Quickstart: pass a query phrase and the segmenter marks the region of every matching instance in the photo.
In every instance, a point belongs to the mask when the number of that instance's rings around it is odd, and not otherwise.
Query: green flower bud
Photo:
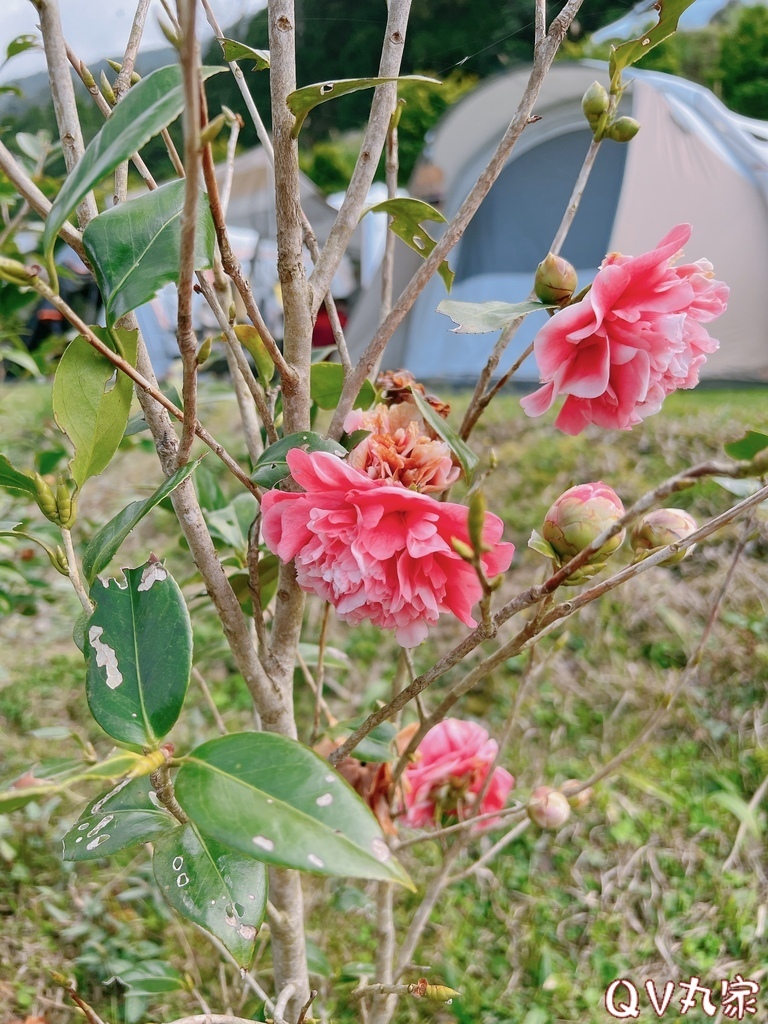
[[[113,106],[117,103],[116,98],[112,86],[103,70],[100,72],[100,80],[101,90],[108,103]]]
[[[611,124],[605,133],[605,137],[617,142],[626,143],[633,139],[640,129],[640,123],[633,118],[624,116],[618,119]]]
[[[582,99],[582,109],[589,123],[594,126],[601,116],[607,112],[609,105],[609,96],[605,88],[595,80],[585,93]]]
[[[58,522],[58,506],[56,496],[48,483],[39,473],[35,473],[34,480],[37,502],[41,510],[46,517],[53,522]]]
[[[538,299],[543,303],[563,305],[570,299],[576,289],[578,281],[576,271],[570,263],[562,258],[549,253],[545,259],[537,266],[534,282],[534,291]]]
[[[196,360],[198,366],[202,366],[210,356],[212,348],[213,336],[208,336],[203,342],[198,350]]]
[[[552,548],[562,564],[580,552],[606,529],[618,521],[624,513],[623,504],[614,491],[601,481],[574,486],[561,495],[547,512],[541,533]],[[602,562],[622,544],[626,532],[622,530],[608,541],[593,557],[595,563]]]
[[[468,523],[468,531],[472,547],[477,554],[491,550],[488,545],[484,543],[482,536],[486,518],[486,503],[482,491],[477,491],[472,494],[469,502]]]
[[[663,508],[652,511],[641,518],[632,529],[631,542],[635,556],[635,562],[640,561],[661,548],[685,539],[699,528],[691,515],[682,510],[673,508]],[[692,553],[694,545],[686,549],[680,551],[661,561],[659,565],[667,566],[677,564]]]

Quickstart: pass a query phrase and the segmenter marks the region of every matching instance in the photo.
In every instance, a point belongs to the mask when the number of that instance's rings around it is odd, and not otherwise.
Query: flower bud
[[[646,514],[633,527],[631,538],[636,563],[661,548],[684,539],[697,530],[697,524],[691,515],[682,510],[673,508],[661,508]],[[686,550],[680,551],[661,561],[659,565],[669,566],[679,563],[693,551],[693,545]]]
[[[537,267],[534,283],[534,291],[538,299],[545,303],[563,305],[568,301],[576,290],[577,282],[577,275],[575,270],[569,262],[558,256],[549,253],[545,259]]]
[[[566,798],[571,808],[575,810],[583,808],[589,804],[594,794],[594,790],[590,787],[581,790],[582,782],[577,779],[568,779],[560,787],[560,791]]]
[[[617,142],[624,143],[631,141],[639,131],[641,126],[634,118],[625,116],[618,119],[609,126],[605,133],[605,137]]]
[[[117,101],[111,84],[104,71],[102,70],[100,74],[100,80],[101,90],[105,98],[110,105],[110,106],[114,106]]]
[[[544,538],[562,561],[567,561],[581,551],[607,528],[614,524],[624,513],[623,504],[614,491],[601,481],[574,486],[561,495],[547,512],[542,531]],[[625,535],[624,529],[608,541],[593,557],[593,562],[600,562],[620,547]]]
[[[540,786],[533,790],[529,799],[527,807],[527,812],[530,819],[542,828],[556,829],[561,827],[568,819],[570,815],[570,807],[567,799],[562,793],[547,786]]]
[[[582,109],[587,119],[591,125],[595,124],[603,114],[607,112],[609,104],[609,97],[605,88],[595,80],[585,93],[582,99]]]

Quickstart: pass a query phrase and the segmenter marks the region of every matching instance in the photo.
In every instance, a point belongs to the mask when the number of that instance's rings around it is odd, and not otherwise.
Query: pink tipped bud
[[[530,819],[543,828],[556,829],[561,827],[568,819],[570,815],[570,807],[567,799],[562,793],[547,786],[542,786],[536,788],[531,794],[527,807],[527,812]]]
[[[570,559],[581,551],[607,528],[617,522],[624,513],[623,504],[614,491],[601,481],[574,486],[561,495],[547,512],[542,531],[544,537],[562,561]],[[595,555],[591,561],[598,564],[622,545],[625,534],[623,529],[608,541]]]
[[[580,809],[586,806],[590,803],[594,793],[593,788],[580,789],[582,782],[576,779],[569,779],[560,786],[560,791],[566,798],[571,808],[575,809]]]
[[[535,276],[534,285],[534,292],[542,303],[563,305],[570,299],[577,287],[577,275],[575,270],[569,262],[558,256],[549,253],[545,259],[538,265]]]
[[[697,530],[697,524],[691,515],[682,510],[673,508],[661,508],[648,513],[637,522],[632,530],[631,541],[635,556],[635,561],[639,561],[661,548],[685,539]],[[666,566],[677,564],[693,552],[693,545],[687,549],[676,553],[658,564]]]

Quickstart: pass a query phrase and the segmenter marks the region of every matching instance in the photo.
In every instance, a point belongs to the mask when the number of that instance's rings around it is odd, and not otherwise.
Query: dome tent
[[[685,259],[710,258],[718,277],[732,286],[729,309],[714,325],[721,349],[709,358],[702,377],[768,381],[768,309],[762,301],[768,257],[768,124],[733,115],[708,90],[673,76],[636,70],[626,73],[628,85],[620,111],[638,119],[642,130],[628,146],[608,141],[602,146],[562,255],[577,267],[580,288],[590,281],[606,252],[615,250],[634,255],[654,247],[673,225],[686,221],[694,226]],[[457,275],[450,298],[463,301],[521,301],[528,296],[537,264],[547,253],[592,136],[581,111],[581,97],[593,80],[607,81],[605,65],[584,62],[556,64],[546,79],[534,111],[542,120],[526,128],[508,163],[448,260]],[[448,220],[455,214],[496,147],[526,85],[529,71],[525,67],[488,81],[455,106],[437,126],[411,182],[411,194],[438,204]],[[475,379],[498,335],[455,335],[450,319],[434,311],[446,292],[439,278],[432,279],[386,348],[383,368],[407,367],[420,378]],[[374,281],[354,310],[346,330],[352,354],[362,351],[376,327],[381,282]],[[505,354],[498,371],[502,373],[521,354],[545,320],[545,313],[528,317]],[[420,258],[398,243],[394,295],[410,278]],[[522,367],[518,377],[531,381],[539,376],[532,357]]]

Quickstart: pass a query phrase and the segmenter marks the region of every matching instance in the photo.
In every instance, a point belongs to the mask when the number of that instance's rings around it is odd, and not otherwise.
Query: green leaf
[[[158,488],[148,499],[131,503],[97,531],[90,541],[83,557],[83,573],[88,583],[92,584],[98,573],[105,569],[131,531],[148,513],[194,472],[200,464],[201,458],[181,467]]]
[[[444,440],[458,460],[463,470],[467,481],[471,482],[475,470],[479,461],[478,457],[441,416],[413,389],[411,395],[425,422]]]
[[[147,996],[176,991],[184,987],[183,978],[177,970],[159,961],[145,961],[138,966],[135,966],[116,975],[117,979],[128,988],[128,995],[135,997]]]
[[[248,45],[226,37],[220,37],[218,41],[222,47],[224,57],[227,62],[246,60],[254,60],[253,70],[258,71],[270,69],[270,56],[269,51],[253,48]]]
[[[619,87],[622,71],[637,62],[655,46],[664,41],[676,31],[680,16],[695,0],[657,0],[654,6],[659,13],[659,21],[655,26],[635,40],[628,41],[612,49],[609,61],[609,71],[611,79],[611,91],[616,92]]]
[[[288,94],[287,103],[296,120],[291,134],[293,138],[297,138],[307,114],[316,106],[329,100],[357,91],[393,82],[410,81],[420,81],[438,85],[442,84],[439,80],[419,75],[408,75],[397,77],[382,77],[347,79],[311,84]]]
[[[156,842],[153,860],[154,873],[161,892],[170,905],[183,916],[219,939],[243,969],[248,969],[253,959],[256,936],[265,916],[267,897],[267,872],[264,864],[230,849],[200,832],[192,823],[175,829]]]
[[[123,849],[155,840],[176,827],[179,823],[158,802],[149,778],[124,779],[110,790],[91,801],[81,815],[64,836],[62,842],[62,856],[65,861],[82,861],[111,855]]]
[[[0,85],[0,95],[5,95],[10,94],[19,97],[23,97],[23,92],[18,86],[8,85]]]
[[[33,357],[27,351],[19,350],[8,345],[4,345],[0,347],[0,360],[3,360],[14,363],[26,370],[34,377],[40,377],[42,376],[39,368]]]
[[[343,671],[347,671],[351,665],[350,657],[344,652],[332,646],[326,646],[324,650],[324,663],[327,668]],[[306,663],[310,667],[316,666],[319,661],[320,646],[316,643],[300,642],[298,646],[299,652]],[[362,717],[358,724],[362,724]]]
[[[107,467],[122,440],[128,420],[133,393],[133,383],[129,377],[115,369],[112,363],[93,348],[81,335],[68,345],[57,367],[53,389],[53,411],[57,423],[75,447],[75,454],[69,468],[78,489],[91,477],[99,474]],[[135,366],[138,332],[119,330],[114,332],[120,341],[123,358]],[[94,334],[114,351],[114,341],[104,328],[92,327]]]
[[[347,453],[341,445],[316,433],[308,431],[290,434],[271,445],[266,449],[257,462],[251,479],[260,486],[268,489],[273,487],[290,474],[286,459],[287,452],[299,446],[308,452],[323,451],[343,456]]]
[[[172,65],[153,71],[131,88],[90,143],[78,164],[65,180],[46,221],[42,239],[42,247],[47,259],[50,255],[58,233],[71,212],[92,188],[179,116],[184,106],[182,75],[180,65]],[[203,80],[224,71],[224,67],[203,67],[201,71]]]
[[[159,561],[151,560],[141,567],[125,570],[125,585],[115,580],[98,580],[91,588],[90,595],[96,606],[87,629],[87,698],[94,718],[109,735],[120,742],[153,747],[172,729],[184,702],[191,670],[192,639],[189,615],[181,591],[173,578]]]
[[[202,831],[244,854],[274,864],[322,874],[394,881],[410,886],[408,876],[392,857],[373,815],[338,773],[312,751],[297,742],[273,733],[240,733],[219,738],[202,745],[185,758],[175,781],[176,796],[183,809]]]
[[[185,182],[181,180],[170,183],[137,198],[107,210],[89,223],[83,234],[83,243],[105,303],[108,323],[113,324],[123,315],[150,301],[165,284],[178,283],[181,239],[181,221],[185,197]],[[212,267],[215,231],[206,193],[200,189],[198,197],[194,270]]]
[[[485,333],[500,330],[516,319],[538,311],[558,307],[531,300],[512,304],[498,301],[491,301],[476,303],[453,300],[442,300],[437,307],[436,311],[450,317],[458,326],[451,331],[457,334],[472,334]]]
[[[425,259],[430,256],[436,245],[435,241],[421,226],[422,221],[433,221],[446,224],[446,218],[430,204],[414,198],[403,197],[387,200],[368,208],[365,213],[388,213],[392,218],[389,227],[403,242]],[[455,276],[445,259],[437,270],[449,292]]]
[[[6,61],[17,55],[30,49],[41,49],[37,34],[21,34],[16,37],[7,45],[6,52]]]
[[[258,501],[250,494],[242,492],[223,508],[207,511],[204,517],[213,537],[232,549],[242,565],[246,563],[250,528],[259,510]]]
[[[724,444],[724,449],[731,458],[738,460],[750,460],[767,447],[768,447],[768,435],[752,430],[748,430],[743,438],[735,441]]]
[[[311,398],[321,409],[330,410],[335,409],[341,396],[344,380],[344,368],[338,363],[323,362],[310,365],[310,392]],[[375,390],[370,381],[366,379],[354,404],[354,408],[368,409],[375,399]]]
[[[14,494],[29,494],[34,498],[37,494],[34,482],[30,476],[14,468],[6,456],[0,454],[0,486]]]

